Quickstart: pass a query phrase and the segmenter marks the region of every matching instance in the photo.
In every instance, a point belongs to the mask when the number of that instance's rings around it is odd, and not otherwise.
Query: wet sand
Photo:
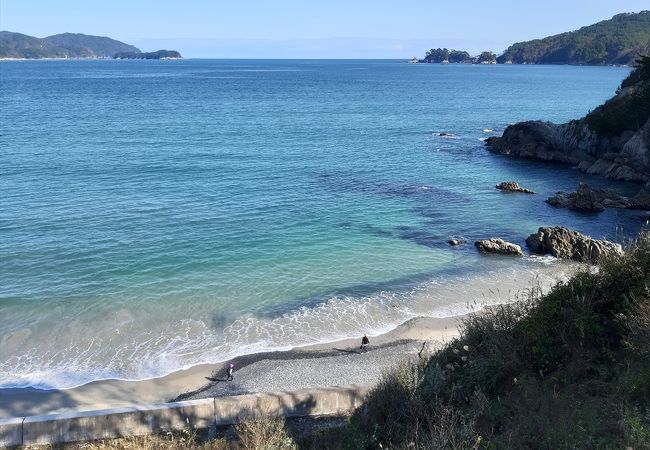
[[[289,391],[297,389],[354,384],[373,385],[379,380],[383,372],[410,359],[416,359],[425,342],[425,353],[458,336],[458,325],[462,316],[446,318],[414,318],[387,333],[377,336],[369,336],[371,344],[368,353],[359,354],[360,338],[312,345],[282,352],[259,353],[235,358],[234,381],[225,382],[225,368],[228,363],[198,365],[186,370],[178,371],[163,377],[140,381],[104,380],[65,390],[11,389],[0,389],[0,418],[25,416],[77,410],[92,410],[141,404],[166,402],[174,400],[275,391]]]

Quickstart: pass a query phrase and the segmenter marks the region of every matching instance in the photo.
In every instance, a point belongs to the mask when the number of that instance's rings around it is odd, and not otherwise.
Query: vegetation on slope
[[[49,45],[41,39],[19,33],[0,31],[0,58],[27,58],[31,59],[52,57],[61,58],[65,57],[65,52],[61,49]]]
[[[77,58],[110,57],[119,52],[140,52],[139,49],[131,45],[106,37],[95,36],[78,33],[63,33],[44,38],[43,40],[54,47],[65,49],[68,58]]]
[[[92,36],[81,34],[65,33],[51,36],[41,39],[23,34],[5,31],[0,31],[0,58],[25,58],[29,59],[50,58],[92,58],[111,57],[118,52],[141,52],[138,48],[107,37]]]
[[[23,34],[5,31],[0,31],[0,58],[21,58],[30,59],[53,58],[108,58],[131,59],[158,59],[181,58],[180,52],[172,50],[161,50],[154,52],[143,53],[138,48],[110,38],[76,33],[66,33],[54,35],[41,39]]]
[[[646,234],[630,247],[625,256],[606,261],[597,273],[585,272],[557,285],[543,298],[533,289],[529,301],[501,307],[471,317],[464,325],[461,336],[423,362],[406,367],[386,377],[352,419],[347,441],[350,448],[442,448],[622,448],[628,445],[637,448],[650,448],[650,235]]]
[[[650,119],[650,56],[641,56],[636,62],[637,67],[622,83],[617,95],[587,115],[585,121],[599,136],[612,136],[619,135],[626,130],[637,131]]]
[[[569,64],[600,65],[611,64],[630,64],[641,54],[650,53],[650,11],[644,11],[637,13],[630,13],[618,14],[611,19],[599,22],[572,32],[568,32],[544,38],[512,44],[498,59],[498,63]]]

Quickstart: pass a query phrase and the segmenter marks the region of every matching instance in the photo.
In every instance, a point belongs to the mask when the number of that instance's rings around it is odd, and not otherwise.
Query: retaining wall
[[[0,419],[0,448],[24,445],[51,444],[151,434],[169,431],[200,429],[214,429],[218,426],[234,424],[244,419],[268,416],[279,417],[292,417],[316,415],[331,415],[349,413],[361,404],[367,393],[367,388],[360,385],[319,389],[312,389],[288,392],[252,394],[229,397],[219,397],[171,403],[135,406],[92,411],[73,412],[16,418]]]

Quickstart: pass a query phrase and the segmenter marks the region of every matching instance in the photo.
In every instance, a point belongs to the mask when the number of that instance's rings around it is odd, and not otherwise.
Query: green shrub
[[[596,272],[579,273],[566,283],[560,283],[543,297],[536,288],[528,292],[524,301],[492,308],[469,317],[462,326],[460,336],[426,360],[389,374],[372,392],[363,407],[356,412],[351,422],[357,436],[356,446],[391,448],[608,448],[619,448],[625,445],[649,448],[650,412],[650,236],[646,234],[629,245],[624,256],[607,259]]]

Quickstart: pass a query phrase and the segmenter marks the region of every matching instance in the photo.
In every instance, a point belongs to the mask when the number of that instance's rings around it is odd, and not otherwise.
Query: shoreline
[[[359,380],[368,385],[376,384],[385,370],[416,357],[422,347],[423,341],[427,343],[425,350],[432,351],[459,335],[458,327],[464,315],[444,318],[418,317],[410,319],[390,331],[370,337],[370,351],[361,355],[357,352],[360,338],[351,338],[299,347],[290,350],[256,353],[235,358],[235,380],[226,384],[219,377],[228,363],[202,364],[174,372],[163,377],[137,381],[117,380],[98,380],[74,388],[46,390],[31,388],[0,388],[0,418],[17,417],[72,411],[93,410],[126,406],[136,403],[157,403],[188,399],[280,390],[290,391],[302,388],[321,387],[351,384]]]
[[[82,365],[78,374],[71,372],[72,383],[10,383],[8,377],[0,388],[0,404],[4,393],[28,393],[30,397],[47,397],[51,392],[76,393],[98,384],[131,388],[136,383],[154,383],[159,380],[164,384],[178,374],[187,374],[202,368],[219,367],[233,360],[247,359],[260,354],[280,354],[295,350],[305,350],[328,346],[353,336],[353,340],[360,339],[364,332],[374,337],[394,332],[410,320],[420,317],[432,317],[442,320],[464,315],[492,305],[510,303],[534,287],[549,288],[576,271],[576,265],[545,257],[529,257],[523,266],[494,266],[488,271],[469,275],[427,280],[395,296],[391,293],[368,296],[333,298],[315,308],[297,309],[275,320],[255,319],[253,325],[240,321],[237,328],[214,342],[215,352],[208,347],[203,351],[208,357],[185,361],[189,364],[165,367],[163,371],[149,371],[142,376],[120,377],[115,374],[88,376]],[[123,359],[120,364],[159,367],[163,361],[156,358],[136,359]],[[252,327],[257,334],[251,339],[237,339],[242,327]],[[172,398],[192,388],[181,387],[167,396]],[[69,405],[69,401],[54,402],[53,407]],[[283,330],[287,330],[290,338],[283,338]],[[29,372],[24,372],[27,380],[33,375]],[[279,328],[282,333],[275,333],[273,328]],[[38,382],[38,373],[34,373],[34,379]],[[159,396],[154,401],[165,401]]]

